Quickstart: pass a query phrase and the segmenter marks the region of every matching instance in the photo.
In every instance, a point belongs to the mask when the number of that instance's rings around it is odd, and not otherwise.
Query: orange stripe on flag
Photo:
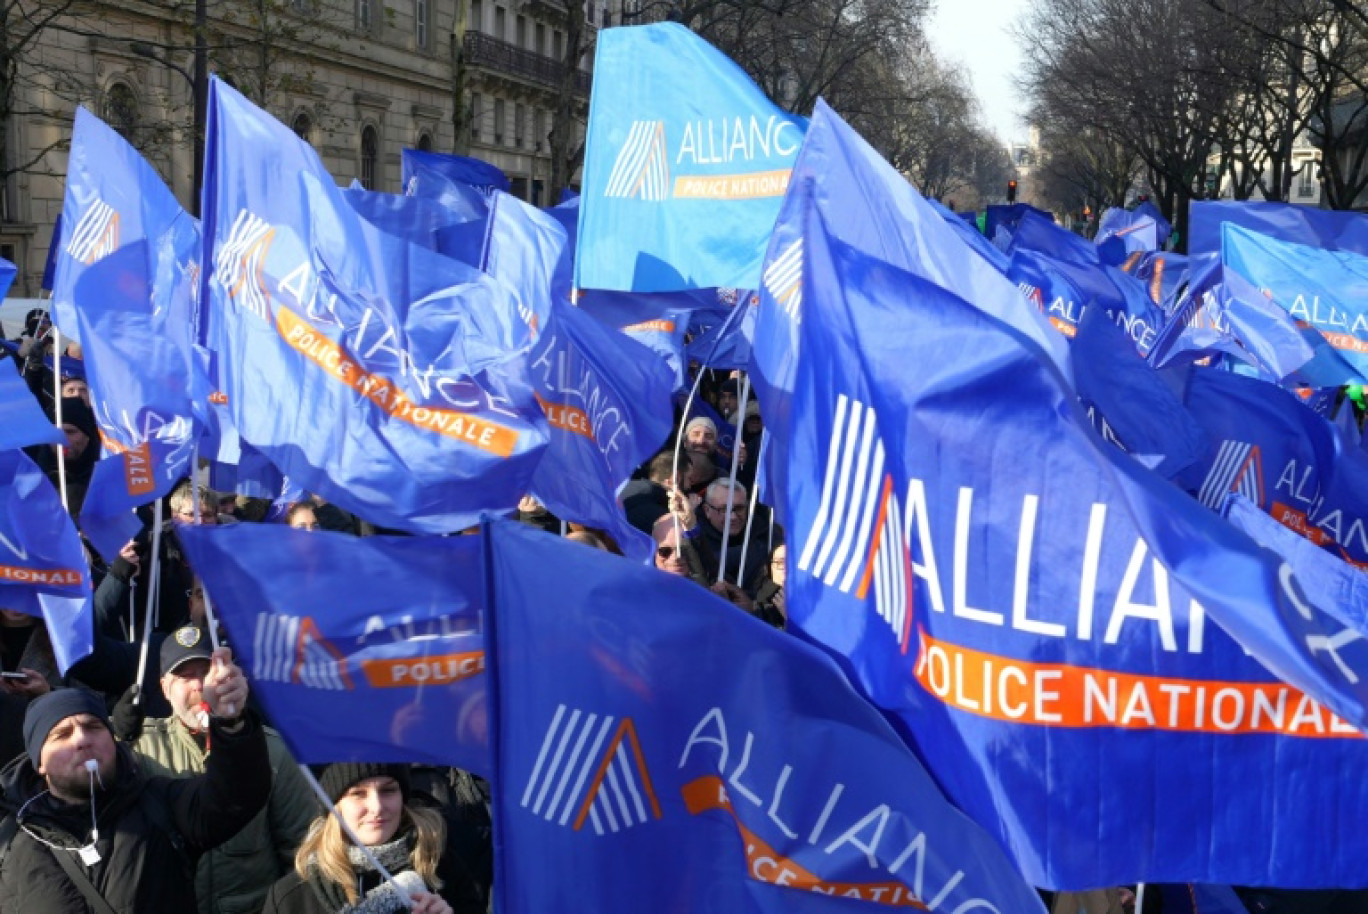
[[[338,345],[317,331],[287,308],[279,307],[277,313],[277,330],[288,344],[333,377],[367,398],[392,417],[418,427],[471,445],[502,457],[511,456],[520,435],[516,430],[467,413],[415,405],[392,381],[366,371],[344,354]]]
[[[875,526],[873,541],[870,548],[864,572],[856,594],[859,599],[864,599],[867,594],[873,571],[875,561],[881,541],[892,487],[892,477],[886,475],[880,498],[880,506]]]

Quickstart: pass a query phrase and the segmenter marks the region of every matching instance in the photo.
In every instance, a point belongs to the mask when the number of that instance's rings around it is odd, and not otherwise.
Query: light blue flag
[[[1321,334],[1350,371],[1330,380],[1340,384],[1368,382],[1368,255],[1326,250],[1258,234],[1231,223],[1222,227],[1222,263],[1253,285],[1301,324],[1312,327]],[[1330,386],[1320,374],[1316,386]]]
[[[43,412],[38,402],[18,372],[17,363],[14,359],[0,360],[0,451],[7,451],[39,444],[66,444],[66,437]]]
[[[598,35],[587,133],[576,270],[577,288],[648,292],[711,287],[753,288],[758,284],[764,252],[804,134],[804,121],[773,104],[736,63],[679,23],[663,22],[650,25],[604,29]]]
[[[549,426],[549,442],[528,488],[554,515],[607,531],[627,556],[646,562],[654,546],[650,538],[629,523],[615,495],[637,467],[651,457],[670,433],[672,375],[667,366],[646,347],[607,327],[569,303],[566,235],[555,219],[510,195],[496,194],[491,204],[490,228],[483,269],[516,293],[520,307],[538,335],[530,356],[531,383]]]
[[[639,567],[505,520],[487,525],[490,590],[490,670],[495,767],[496,893],[503,914],[582,911],[618,914],[657,911],[685,914],[849,914],[884,909],[1032,914],[1044,908],[992,839],[947,802],[935,783],[880,715],[852,690],[837,666],[819,651],[742,613],[686,579]]]
[[[1313,207],[1283,203],[1236,201],[1195,201],[1190,204],[1190,220],[1187,250],[1190,256],[1201,253],[1215,253],[1221,251],[1223,225],[1232,224],[1269,237],[1328,250],[1351,252],[1368,256],[1368,217],[1361,213],[1324,210]]]
[[[75,324],[67,326],[81,340],[92,405],[107,456],[96,466],[81,509],[81,528],[107,561],[142,527],[132,509],[164,495],[188,473],[199,430],[192,394],[194,301],[197,290],[201,241],[198,223],[184,211],[149,163],[121,136],[85,109],[77,110],[63,208],[72,229],[57,259],[54,300],[63,302]]]
[[[430,251],[441,251],[442,240],[449,237],[454,227],[472,224],[479,226],[473,231],[484,232],[487,205],[482,201],[480,206],[449,207],[442,197],[402,196],[353,188],[342,191],[342,196],[361,217],[380,230]]]
[[[511,291],[478,270],[396,239],[363,221],[346,202],[310,146],[220,81],[212,83],[204,209],[206,263],[203,301],[210,321],[209,345],[217,354],[218,381],[238,433],[294,483],[375,524],[417,532],[446,532],[470,526],[483,510],[509,510],[526,491],[547,440],[546,421],[530,383],[528,352],[534,337]]]
[[[405,147],[401,152],[401,178],[407,194],[413,181],[420,178],[422,171],[444,176],[450,180],[471,186],[489,193],[496,191],[509,192],[511,185],[506,174],[496,166],[474,157],[421,151]]]
[[[1368,640],[1307,600],[1290,568],[1169,483],[1098,440],[1066,382],[1031,341],[973,305],[833,239],[814,206],[804,238],[802,349],[796,386],[788,504],[790,625],[834,653],[874,704],[896,718],[952,801],[1001,840],[1032,885],[1061,891],[1140,881],[1363,887],[1368,840],[1335,825],[1368,814],[1368,786],[1337,774],[1368,762],[1368,745],[1356,727],[1368,722]]]
[[[810,185],[813,204],[823,213],[835,236],[869,255],[918,275],[977,304],[1037,342],[1067,376],[1071,376],[1067,344],[1046,319],[989,260],[965,243],[918,192],[823,101],[819,100],[791,181]],[[760,302],[752,338],[753,355],[750,374],[770,434],[765,456],[764,478],[775,487],[784,488],[789,466],[787,442],[792,438],[789,415],[793,373],[800,356],[799,328],[804,300],[801,292],[803,208],[789,194],[775,226],[759,291]]]
[[[1118,240],[1125,254],[1152,252],[1160,249],[1168,237],[1159,238],[1159,230],[1155,220],[1136,211],[1129,211],[1123,208],[1112,207],[1105,210],[1101,217],[1095,243],[1099,248],[1112,239]]]
[[[580,308],[606,325],[614,328],[647,347],[663,358],[674,375],[674,385],[677,390],[686,384],[685,337],[688,332],[691,306],[675,293],[659,293],[653,294],[581,290],[577,303]]]
[[[485,689],[484,601],[478,537],[365,537],[263,524],[184,526],[177,533],[228,634],[237,662],[243,667],[274,724],[299,762],[410,762],[459,767],[487,776],[490,772]]]
[[[21,450],[0,450],[0,606],[44,619],[59,669],[63,673],[92,650],[93,620],[90,577],[80,538],[52,483]]]
[[[1003,273],[1007,272],[1008,260],[1004,253],[996,247],[977,229],[975,213],[955,214],[935,199],[928,198],[927,203],[940,214],[955,231],[960,238]]]

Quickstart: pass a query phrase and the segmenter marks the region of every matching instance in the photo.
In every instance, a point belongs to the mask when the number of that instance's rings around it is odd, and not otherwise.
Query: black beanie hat
[[[398,782],[405,804],[409,799],[410,783],[408,766],[400,764],[360,763],[334,763],[325,767],[319,777],[320,784],[334,806],[351,786],[363,780],[376,777],[390,777]]]
[[[104,701],[95,693],[79,688],[59,688],[39,697],[30,703],[26,711],[23,726],[23,737],[26,751],[35,769],[40,765],[41,750],[51,730],[62,720],[80,714],[90,714],[98,718],[108,730],[110,725]]]
[[[98,425],[93,412],[80,397],[62,397],[62,422],[76,427],[92,439],[92,443],[98,444]]]

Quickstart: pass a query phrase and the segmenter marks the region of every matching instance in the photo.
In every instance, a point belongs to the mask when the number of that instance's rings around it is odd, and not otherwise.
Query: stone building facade
[[[223,0],[209,5],[210,68],[308,140],[341,185],[356,179],[373,190],[400,193],[401,150],[406,147],[473,155],[499,166],[510,177],[513,193],[537,205],[552,204],[548,137],[565,48],[566,0]],[[0,189],[0,255],[21,266],[10,296],[37,297],[54,222],[61,209],[68,142],[76,104],[87,106],[137,145],[188,209],[193,196],[192,59],[193,30],[187,9],[175,15],[165,6],[129,0],[115,4],[97,0],[94,13],[66,19],[71,28],[46,28],[25,54],[8,135],[9,166],[32,165],[11,175]],[[591,39],[599,27],[620,22],[622,0],[583,0]],[[592,53],[584,57],[577,75],[577,106],[587,110]]]

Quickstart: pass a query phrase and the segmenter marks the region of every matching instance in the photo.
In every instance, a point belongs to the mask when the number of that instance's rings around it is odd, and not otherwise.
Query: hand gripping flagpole
[[[344,817],[340,814],[307,765],[300,764],[299,767],[303,775],[327,810],[330,815],[334,816],[345,835],[359,850],[370,864],[394,890],[405,908],[412,909],[413,901],[408,892],[397,883],[394,877],[380,862],[368,846],[364,844],[347,823]]]
[[[198,526],[201,521],[201,505],[203,489],[199,486],[197,477],[199,470],[199,444],[197,440],[192,453],[190,482],[193,505],[193,522]],[[217,631],[218,625],[214,614],[208,589],[201,579],[201,583],[205,612],[205,624],[208,630],[212,650],[216,651],[221,647]],[[228,716],[232,717],[237,709],[231,703],[224,706]],[[214,661],[222,666],[220,660]]]

